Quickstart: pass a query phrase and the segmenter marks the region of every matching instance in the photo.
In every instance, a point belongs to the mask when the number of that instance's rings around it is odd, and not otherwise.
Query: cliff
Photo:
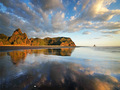
[[[20,29],[16,29],[18,30],[15,30],[11,37],[9,37],[9,42],[13,45],[30,45],[31,42],[30,41],[28,38],[26,33],[22,33]]]
[[[49,45],[43,40],[45,39],[35,38],[31,38],[30,41],[31,41],[31,45],[34,46],[45,45]]]
[[[70,38],[66,37],[62,37],[50,38],[48,37],[43,39],[37,38],[30,38],[29,40],[26,33],[22,33],[21,29],[19,28],[13,32],[12,36],[9,37],[3,34],[0,34],[0,45],[30,45],[34,46],[47,45],[53,45],[68,46],[77,46],[75,44]]]
[[[54,45],[67,46],[76,46],[74,42],[69,38],[65,37],[58,37],[56,38],[45,38],[44,41],[47,42],[48,45]]]
[[[8,40],[8,36],[4,35],[5,34],[0,34],[0,45],[10,45],[10,42]]]

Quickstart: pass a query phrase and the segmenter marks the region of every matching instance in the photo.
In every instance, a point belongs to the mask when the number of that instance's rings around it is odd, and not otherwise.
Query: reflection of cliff
[[[0,52],[0,57],[5,56],[8,54],[5,52]]]
[[[23,61],[23,63],[27,55],[28,51],[29,50],[25,50],[23,51],[18,51],[8,52],[8,55],[10,55],[12,62],[17,65],[19,64],[19,62]]]
[[[31,53],[38,54],[52,55],[66,56],[71,56],[71,54],[74,49],[75,48],[63,48],[59,49],[49,49],[35,50],[31,50]]]
[[[71,54],[74,49],[75,48],[63,48],[59,49],[48,49],[34,50],[30,50],[16,51],[8,52],[9,57],[10,56],[13,63],[14,64],[18,65],[20,62],[24,62],[26,57],[28,53],[31,54],[40,55],[38,54],[52,55],[66,56],[71,56]],[[4,54],[5,53],[0,53],[0,56],[3,56]]]

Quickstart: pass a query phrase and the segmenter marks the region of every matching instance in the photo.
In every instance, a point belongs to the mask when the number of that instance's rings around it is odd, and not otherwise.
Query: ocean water
[[[49,49],[38,49],[22,50],[8,51],[0,52],[0,90],[120,90],[120,47],[78,47],[74,48],[69,48]]]

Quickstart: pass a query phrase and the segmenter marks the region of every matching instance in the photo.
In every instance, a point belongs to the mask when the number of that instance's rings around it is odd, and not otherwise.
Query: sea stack
[[[95,43],[93,47],[96,47]]]

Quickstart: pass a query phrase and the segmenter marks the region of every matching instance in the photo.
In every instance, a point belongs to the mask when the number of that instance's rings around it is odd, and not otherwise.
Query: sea
[[[0,90],[120,90],[120,47],[73,47],[71,48],[61,48],[53,49],[55,48],[47,49],[28,49],[14,50],[0,51]]]

